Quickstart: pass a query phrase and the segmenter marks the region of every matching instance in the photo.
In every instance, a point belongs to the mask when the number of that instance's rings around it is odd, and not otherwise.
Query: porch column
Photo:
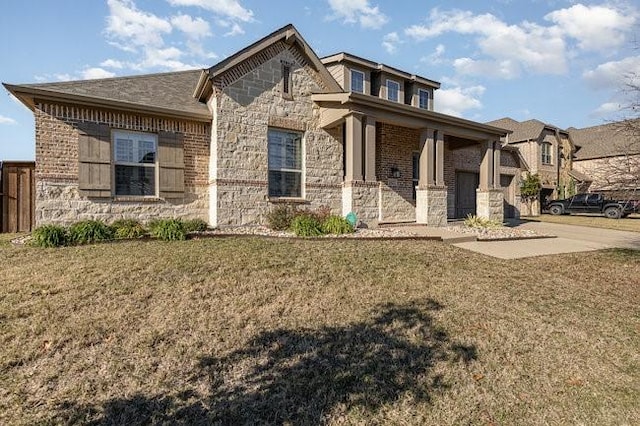
[[[482,158],[480,166],[480,180],[476,200],[476,215],[482,217],[502,222],[504,218],[503,205],[503,192],[500,186],[500,141],[488,140],[482,143]]]
[[[365,138],[365,180],[369,182],[377,182],[376,173],[376,120],[371,117],[366,117]]]
[[[499,141],[493,141],[493,155],[494,153],[493,162],[493,168],[494,174],[493,178],[494,184],[494,188],[501,189],[501,169],[500,165],[501,163],[501,145]]]
[[[363,180],[362,161],[363,148],[362,139],[362,135],[363,131],[362,124],[363,115],[358,113],[353,112],[345,118],[346,133],[345,150],[346,162],[345,181],[349,182],[354,181],[359,181]]]
[[[444,187],[444,140],[442,131],[437,131],[436,134],[435,144],[436,154],[436,186]]]
[[[444,141],[442,132],[431,129],[425,129],[421,134],[421,149],[419,165],[419,181],[416,190],[416,222],[419,223],[437,227],[446,225],[447,221],[447,189],[444,185]]]
[[[482,157],[480,166],[479,187],[480,190],[485,191],[494,188],[494,162],[493,141],[487,140],[482,143],[481,151]]]

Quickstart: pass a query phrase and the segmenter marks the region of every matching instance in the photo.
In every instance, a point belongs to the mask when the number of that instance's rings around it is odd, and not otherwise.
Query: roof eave
[[[194,121],[210,122],[212,118],[211,114],[157,107],[107,99],[50,91],[37,88],[3,83],[4,87],[30,109],[33,111],[35,107],[35,100],[66,102],[75,104],[115,109],[131,112],[146,113],[154,115],[168,116],[176,118],[187,119]]]

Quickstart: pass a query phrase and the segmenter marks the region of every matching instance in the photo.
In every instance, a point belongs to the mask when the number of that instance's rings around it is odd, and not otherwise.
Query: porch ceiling
[[[322,128],[330,128],[340,124],[349,113],[359,113],[373,118],[377,121],[389,123],[409,128],[419,129],[428,128],[440,130],[445,134],[459,138],[476,141],[487,140],[497,140],[512,132],[508,130],[432,111],[420,109],[413,106],[401,104],[372,96],[358,93],[332,93],[328,94],[312,94],[312,100],[320,107],[321,123]]]

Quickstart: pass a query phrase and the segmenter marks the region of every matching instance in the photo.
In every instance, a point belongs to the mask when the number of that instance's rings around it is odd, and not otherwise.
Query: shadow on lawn
[[[420,402],[430,402],[433,394],[448,387],[445,378],[433,372],[434,364],[441,362],[469,363],[478,358],[475,347],[452,342],[445,331],[436,325],[428,312],[442,308],[436,301],[429,300],[404,306],[388,305],[381,307],[371,320],[344,326],[326,327],[319,329],[280,329],[259,334],[243,348],[221,358],[205,357],[200,360],[199,370],[194,373],[194,381],[209,380],[211,393],[206,399],[198,399],[194,393],[188,391],[176,397],[161,395],[151,398],[139,395],[128,399],[111,400],[100,406],[62,406],[58,418],[70,423],[119,424],[180,423],[255,424],[318,424],[334,409],[340,411],[357,408],[370,413],[407,395]]]

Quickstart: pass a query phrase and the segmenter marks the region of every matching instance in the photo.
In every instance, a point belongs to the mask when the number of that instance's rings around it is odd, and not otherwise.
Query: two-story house
[[[328,206],[337,214],[355,213],[364,222],[413,221],[434,226],[446,225],[447,219],[472,213],[498,220],[503,219],[503,182],[516,189],[520,172],[517,155],[511,150],[502,151],[500,141],[511,132],[503,128],[434,112],[434,91],[440,86],[437,82],[343,52],[320,59],[293,26],[288,24],[208,69],[60,83],[9,85],[4,86],[34,112],[36,132],[36,223],[66,223],[85,218],[113,219],[130,217],[145,220],[160,216],[200,217],[213,226],[261,224],[275,204],[293,203],[310,208]]]

